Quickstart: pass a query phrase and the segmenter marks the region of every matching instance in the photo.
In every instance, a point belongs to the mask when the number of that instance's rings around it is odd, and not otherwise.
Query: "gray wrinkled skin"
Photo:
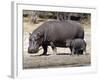
[[[86,42],[82,39],[75,39],[73,40],[72,40],[70,44],[70,48],[73,56],[73,54],[82,55],[84,51],[85,53],[86,51]]]
[[[28,53],[37,53],[40,46],[42,46],[44,50],[43,55],[46,55],[47,51],[47,46],[48,48],[49,44],[56,53],[56,47],[66,47],[66,40],[69,40],[79,38],[84,39],[84,31],[80,24],[79,23],[74,21],[69,21],[69,20],[67,21],[50,21],[46,22],[38,27],[37,29],[33,31],[29,38],[29,42]]]

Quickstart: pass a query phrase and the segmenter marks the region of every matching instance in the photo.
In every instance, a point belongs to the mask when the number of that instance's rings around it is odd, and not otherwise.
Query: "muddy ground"
[[[54,55],[52,50],[50,46],[48,48],[48,56],[38,56],[43,53],[43,49],[41,49],[38,53],[34,54],[28,54],[27,50],[28,46],[29,31],[30,32],[31,32],[35,29],[40,25],[43,24],[44,21],[40,22],[36,24],[31,23],[26,21],[24,21],[23,26],[24,24],[23,28],[24,26],[23,38],[24,42],[23,40],[23,59],[22,57],[23,61],[23,69],[29,69],[38,68],[42,68],[57,67],[75,67],[86,66],[90,66],[91,62],[91,30],[90,25],[85,25],[81,26],[84,27],[85,33],[85,38],[87,45],[87,53],[86,55],[82,55],[78,56],[77,55],[71,56],[70,55],[71,52],[70,52],[69,48],[63,48],[57,47],[57,53],[58,54]]]

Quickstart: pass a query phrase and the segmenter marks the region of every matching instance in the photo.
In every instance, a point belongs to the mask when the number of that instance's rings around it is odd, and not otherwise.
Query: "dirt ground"
[[[87,50],[86,48],[87,53],[86,55],[82,55],[78,56],[77,55],[71,56],[70,55],[71,52],[70,52],[69,48],[58,48],[57,46],[57,53],[58,54],[54,55],[52,50],[50,46],[49,45],[48,52],[48,56],[38,56],[43,53],[43,49],[41,49],[38,53],[34,54],[28,54],[27,50],[28,46],[29,31],[30,32],[31,32],[35,29],[40,25],[44,23],[42,22],[37,23],[39,24],[33,24],[29,22],[24,22],[23,25],[24,25],[23,28],[24,26],[23,41],[24,39],[23,44],[23,69],[29,69],[38,68],[42,68],[57,67],[75,67],[86,66],[90,66],[91,64],[91,30],[90,25],[85,25],[83,26],[85,31],[85,38],[87,45]]]

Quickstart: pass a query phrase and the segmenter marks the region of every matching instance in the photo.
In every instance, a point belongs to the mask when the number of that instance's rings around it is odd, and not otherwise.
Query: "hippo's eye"
[[[35,41],[39,40],[37,39],[39,38],[34,38]]]

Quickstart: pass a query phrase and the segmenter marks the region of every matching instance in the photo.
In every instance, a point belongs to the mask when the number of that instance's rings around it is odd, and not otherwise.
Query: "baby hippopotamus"
[[[71,52],[71,55],[77,54],[78,55],[86,54],[86,43],[84,39],[81,39],[77,38],[79,39],[67,40],[66,42],[66,46],[70,48]]]

